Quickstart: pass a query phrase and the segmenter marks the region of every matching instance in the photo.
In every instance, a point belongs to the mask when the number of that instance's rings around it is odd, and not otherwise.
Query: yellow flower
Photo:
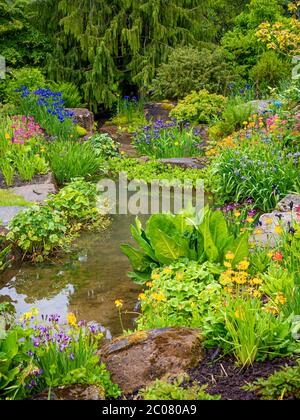
[[[260,292],[257,290],[256,289],[253,293],[253,295],[256,299],[257,298],[261,297],[261,292]]]
[[[152,298],[157,301],[160,302],[164,300],[165,300],[165,296],[161,293],[154,293],[151,295],[151,299]]]
[[[159,280],[160,278],[160,274],[156,273],[152,273],[151,275],[151,279],[154,280]]]
[[[151,288],[153,286],[153,282],[147,282],[146,285],[147,287]]]
[[[77,322],[76,317],[74,313],[68,313],[67,320],[69,325],[73,326],[77,326]]]
[[[243,125],[247,126],[245,125],[248,125],[248,121],[244,121],[243,124]]]
[[[235,278],[235,282],[240,285],[242,285],[246,283],[247,281],[247,279],[243,277],[239,276],[236,276]]]
[[[262,229],[256,229],[255,231],[255,235],[262,235],[263,233]]]
[[[233,260],[235,257],[234,253],[230,251],[225,255],[225,259],[229,260]]]
[[[273,223],[273,219],[268,217],[268,218],[265,219],[265,223],[268,225],[272,225]]]
[[[271,258],[273,257],[273,252],[269,251],[267,255],[270,259]]]
[[[145,293],[141,293],[139,296],[139,299],[142,301],[146,301],[147,298]]]
[[[226,261],[225,260],[224,265],[225,267],[230,268],[232,267],[232,264],[230,262]]]
[[[7,133],[5,133],[5,139],[8,140],[10,139],[10,135]]]
[[[173,270],[169,267],[165,267],[167,268],[164,268],[163,273],[166,274],[171,274]]]
[[[124,301],[120,299],[117,299],[115,302],[115,306],[118,308],[122,308],[124,303]]]
[[[223,274],[222,274],[220,278],[220,284],[224,286],[225,286],[232,283],[232,281],[231,277],[227,276],[229,275]]]
[[[227,287],[227,285],[224,289],[227,293],[232,294],[233,293],[233,289],[231,287]]]
[[[33,312],[29,311],[31,312],[25,312],[20,319],[21,322],[27,321],[26,322],[32,318],[33,316]]]
[[[254,221],[255,220],[251,217],[249,217],[246,219],[248,223],[253,223]]]
[[[282,293],[277,293],[275,300],[275,303],[278,304],[284,305],[285,304],[287,300]]]
[[[253,278],[250,282],[251,285],[261,285],[263,283],[261,279],[257,278]]]
[[[239,217],[241,214],[241,212],[240,211],[236,211],[234,214],[235,217]]]
[[[278,226],[275,226],[274,231],[275,234],[281,235],[283,233],[283,229],[280,225],[276,225]]]
[[[238,269],[244,271],[248,270],[250,264],[249,261],[243,260],[245,261],[241,261],[238,266]]]

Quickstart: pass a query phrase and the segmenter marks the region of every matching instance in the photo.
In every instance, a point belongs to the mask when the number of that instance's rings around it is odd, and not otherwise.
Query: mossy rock
[[[111,373],[112,381],[118,384],[124,394],[129,394],[134,392],[138,389],[149,385],[153,380],[166,378],[171,376],[175,377],[186,372],[189,369],[198,366],[202,360],[204,353],[200,334],[200,330],[196,329],[179,327],[169,327],[171,328],[158,329],[147,331],[140,331],[128,336],[118,338],[100,350],[98,354]]]

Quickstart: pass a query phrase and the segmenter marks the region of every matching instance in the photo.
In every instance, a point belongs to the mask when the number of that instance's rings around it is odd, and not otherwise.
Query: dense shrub
[[[290,76],[291,72],[291,65],[284,61],[273,51],[267,51],[262,54],[259,59],[257,63],[250,71],[249,75],[255,84],[258,91],[261,92],[266,91],[269,86],[274,87],[278,85],[281,81],[286,79]]]
[[[175,118],[179,121],[184,121],[192,123],[209,123],[220,116],[223,111],[225,107],[226,99],[224,96],[209,93],[206,89],[204,89],[197,92],[195,91],[188,95],[182,100],[180,100],[177,106],[171,111],[170,115]]]
[[[192,91],[205,88],[213,92],[219,92],[223,93],[227,88],[228,83],[236,80],[236,74],[233,67],[230,54],[221,48],[217,48],[212,51],[208,49],[198,49],[191,47],[179,47],[172,51],[168,59],[168,62],[163,64],[158,68],[156,77],[153,84],[153,96],[157,99],[175,99],[182,98]]]

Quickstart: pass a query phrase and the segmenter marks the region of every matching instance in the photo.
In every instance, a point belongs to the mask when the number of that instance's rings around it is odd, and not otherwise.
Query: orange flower
[[[283,259],[283,253],[279,251],[278,251],[274,253],[273,258],[274,261],[282,261]]]

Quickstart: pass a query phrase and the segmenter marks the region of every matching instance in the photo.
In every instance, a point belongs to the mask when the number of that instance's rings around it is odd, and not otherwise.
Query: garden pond
[[[122,253],[119,246],[123,243],[133,243],[130,232],[130,224],[134,223],[135,215],[113,215],[110,228],[103,232],[85,232],[76,240],[73,253],[64,255],[50,262],[35,265],[28,262],[16,263],[2,274],[0,280],[0,301],[10,301],[16,309],[16,315],[19,316],[33,307],[39,308],[41,314],[49,314],[56,313],[60,315],[63,322],[67,320],[67,314],[73,312],[78,320],[95,321],[103,326],[106,330],[105,334],[108,338],[122,333],[118,310],[115,305],[115,299],[122,299],[124,303],[123,325],[125,329],[133,329],[136,316],[134,309],[138,300],[138,296],[142,289],[126,276],[131,269],[129,259]],[[143,214],[140,218],[143,223],[147,220],[148,216]]]

